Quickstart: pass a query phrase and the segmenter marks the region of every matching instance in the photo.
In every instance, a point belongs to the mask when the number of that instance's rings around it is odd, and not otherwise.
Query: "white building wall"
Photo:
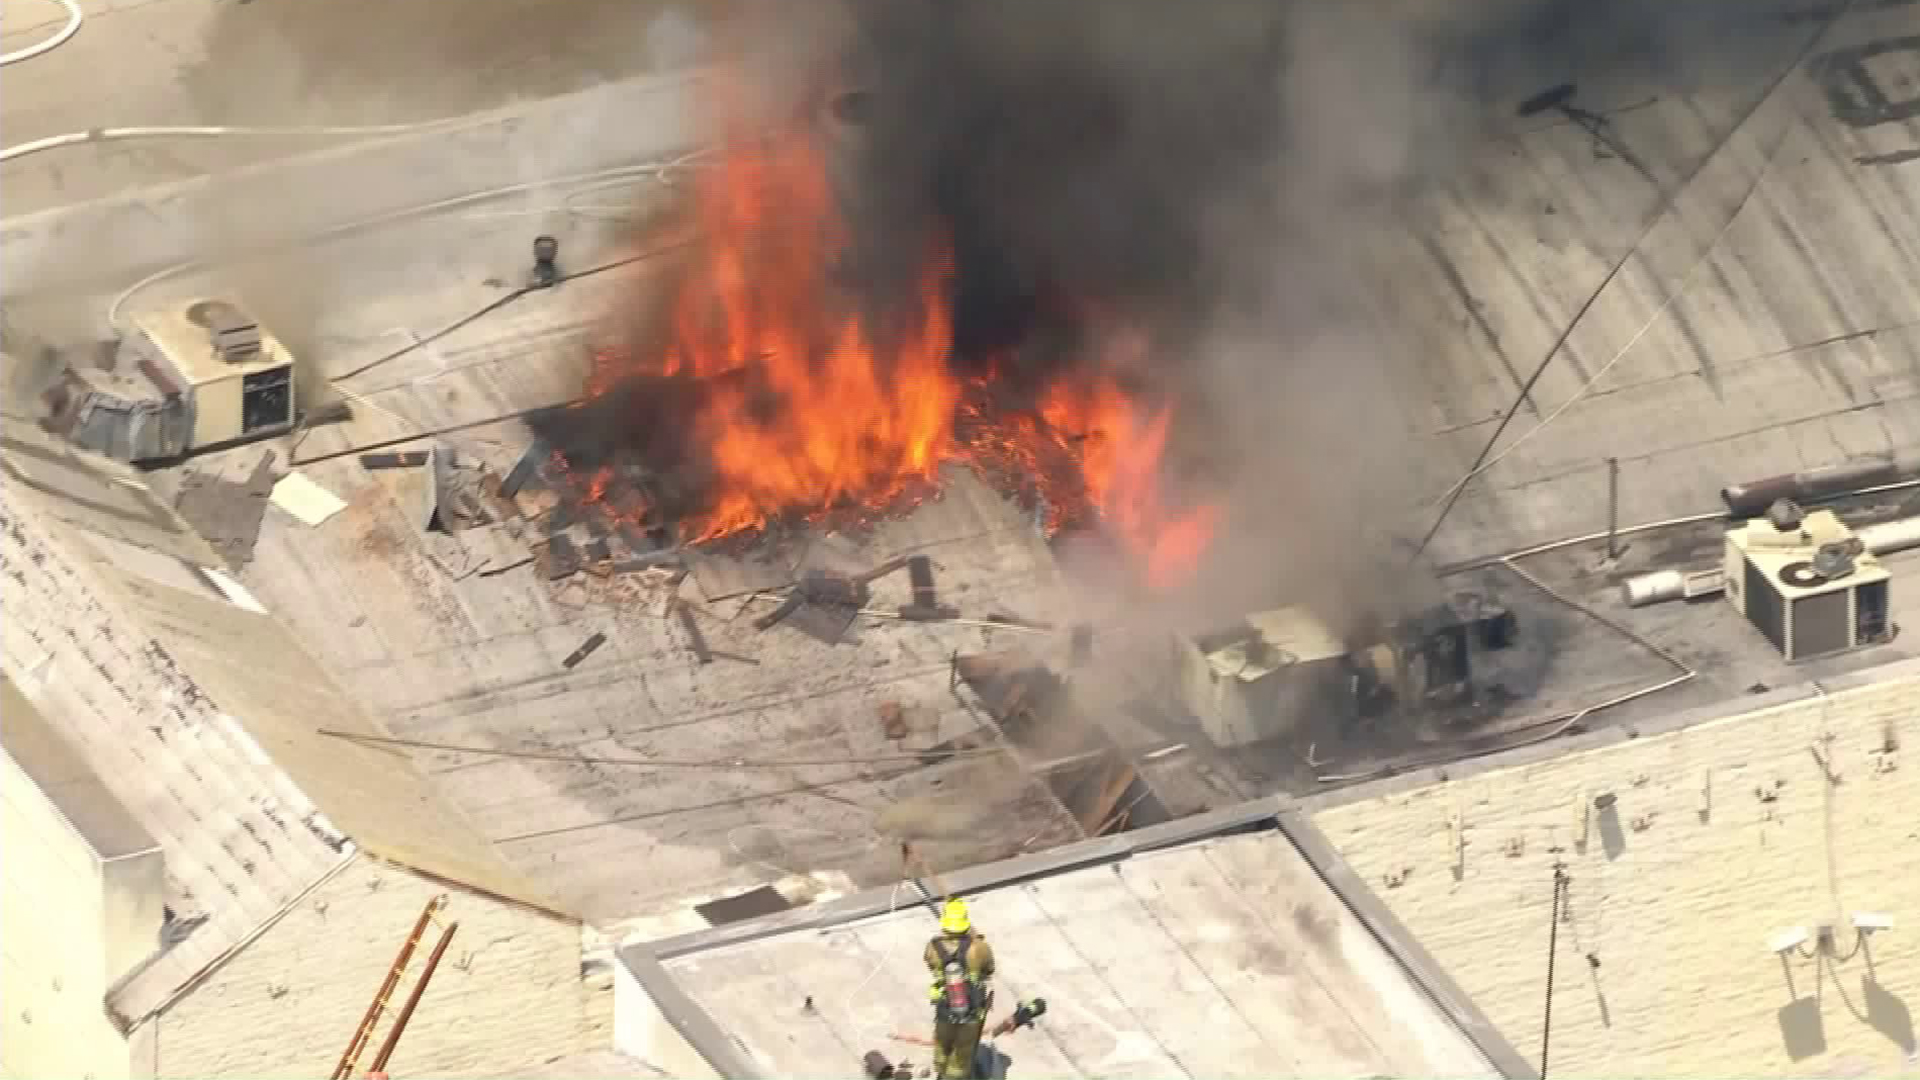
[[[120,1080],[129,1076],[128,1045],[106,1016],[105,997],[113,969],[107,929],[109,901],[102,863],[88,844],[10,756],[0,752],[0,960],[0,1077],[22,1080]],[[123,872],[156,873],[157,853],[153,859],[121,860]],[[115,917],[125,928],[129,915],[120,910]],[[155,864],[136,868],[135,861]]]

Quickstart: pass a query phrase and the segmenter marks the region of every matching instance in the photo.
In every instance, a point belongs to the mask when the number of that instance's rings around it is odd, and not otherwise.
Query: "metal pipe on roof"
[[[1818,499],[1856,488],[1891,482],[1920,470],[1920,451],[1903,451],[1866,455],[1847,462],[1726,486],[1720,494],[1733,517],[1751,517],[1764,513],[1769,506],[1781,498],[1804,502]]]
[[[1867,550],[1876,555],[1885,555],[1920,547],[1920,515],[1861,527],[1854,531]]]
[[[1718,569],[1690,572],[1670,569],[1650,572],[1626,579],[1622,583],[1623,598],[1629,607],[1638,608],[1679,599],[1692,599],[1716,594],[1724,589],[1724,574]],[[1920,515],[1860,527],[1854,532],[1867,551],[1877,556],[1895,553],[1920,547]]]

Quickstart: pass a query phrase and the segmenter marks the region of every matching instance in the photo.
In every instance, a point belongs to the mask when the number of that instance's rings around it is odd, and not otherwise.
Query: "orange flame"
[[[1100,511],[1111,529],[1141,565],[1149,587],[1173,588],[1192,578],[1220,522],[1221,508],[1212,502],[1179,511],[1170,505],[1162,485],[1162,467],[1173,416],[1170,405],[1148,410],[1130,399],[1111,378],[1100,376],[1084,387],[1057,385],[1042,406],[1042,414],[1055,431],[1082,433],[1081,470],[1087,498]]]
[[[960,385],[944,365],[950,332],[944,259],[931,259],[919,291],[919,312],[888,339],[884,357],[870,330],[828,278],[844,234],[816,141],[797,128],[733,141],[696,190],[696,211],[707,240],[703,262],[696,267],[673,308],[675,338],[664,359],[665,373],[710,376],[747,369],[748,378],[717,383],[695,422],[696,435],[711,457],[716,499],[690,531],[699,541],[757,527],[782,510],[889,501],[913,478],[932,480],[948,446]]]
[[[1176,586],[1194,571],[1219,520],[1217,507],[1175,513],[1165,504],[1159,472],[1172,417],[1170,408],[1140,409],[1111,378],[1069,379],[1050,389],[1037,420],[1025,415],[988,416],[947,363],[952,330],[948,294],[951,265],[943,246],[927,259],[911,315],[878,335],[831,279],[845,232],[819,144],[802,125],[729,141],[714,168],[700,171],[693,200],[706,244],[672,302],[670,343],[661,362],[662,374],[716,377],[691,424],[691,434],[711,461],[712,479],[706,508],[683,526],[694,543],[752,529],[786,512],[814,516],[844,505],[884,510],[916,482],[934,481],[941,463],[954,459],[992,465],[1023,483],[1052,488],[1041,460],[1076,459],[1078,495],[1043,491],[1060,522],[1060,500],[1077,498],[1099,509],[1155,587]],[[954,435],[956,414],[966,414],[974,431],[963,443]],[[604,368],[590,382],[589,393],[605,392]],[[1137,337],[1124,347],[1145,349]]]

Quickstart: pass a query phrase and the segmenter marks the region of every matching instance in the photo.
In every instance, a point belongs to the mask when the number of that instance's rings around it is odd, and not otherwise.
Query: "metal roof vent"
[[[1766,515],[1770,524],[1779,532],[1786,533],[1798,530],[1804,519],[1804,513],[1800,507],[1791,500],[1783,498],[1775,502],[1769,507]]]
[[[255,320],[234,304],[219,300],[206,300],[195,303],[187,309],[186,316],[189,321],[207,330],[216,353],[227,363],[245,363],[259,359],[263,349],[261,332]]]

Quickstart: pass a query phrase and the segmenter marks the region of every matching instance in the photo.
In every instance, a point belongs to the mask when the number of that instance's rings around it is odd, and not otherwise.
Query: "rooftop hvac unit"
[[[1886,642],[1891,639],[1890,574],[1852,531],[1830,511],[1804,512],[1784,500],[1763,516],[1727,532],[1724,554],[1725,596],[1791,662]]]
[[[296,418],[294,363],[284,346],[237,304],[220,299],[204,299],[137,313],[111,366],[70,370],[52,398],[52,427],[80,445],[131,462],[166,460],[206,449],[278,434],[291,428]]]

